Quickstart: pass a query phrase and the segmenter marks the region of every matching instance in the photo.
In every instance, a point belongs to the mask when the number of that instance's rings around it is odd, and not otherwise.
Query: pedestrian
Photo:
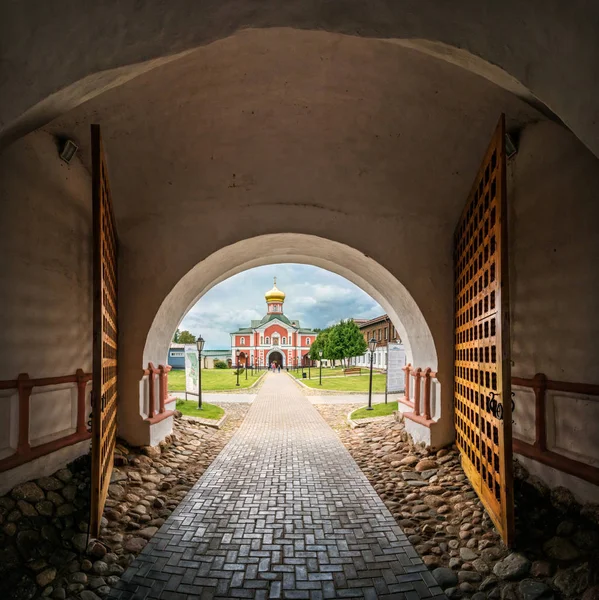
[[[279,363],[277,366],[277,368],[279,373],[280,373],[281,367]]]

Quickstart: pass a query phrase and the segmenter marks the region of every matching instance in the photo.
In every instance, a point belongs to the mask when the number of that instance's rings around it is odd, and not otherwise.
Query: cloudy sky
[[[280,264],[254,268],[234,276],[216,286],[203,296],[184,318],[179,329],[186,329],[197,335],[201,333],[206,341],[206,349],[223,349],[231,347],[229,333],[240,327],[249,326],[251,319],[261,319],[266,312],[265,292],[272,288],[273,276],[277,276],[277,287],[286,293],[284,312],[288,318],[299,320],[302,327],[315,327],[322,328],[346,318],[372,318],[385,312],[377,302],[355,285],[342,277],[314,266],[295,264]]]

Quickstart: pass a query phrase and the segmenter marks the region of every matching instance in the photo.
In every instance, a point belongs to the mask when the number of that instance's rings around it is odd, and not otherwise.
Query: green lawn
[[[322,377],[337,376],[343,376],[343,369],[339,367],[335,368],[327,367],[323,367],[322,372]],[[318,379],[319,375],[319,367],[310,367],[311,379]],[[302,371],[300,367],[297,371],[290,369],[289,374],[298,379],[302,379]],[[305,366],[304,370],[308,375],[308,368]]]
[[[240,373],[239,378],[240,387],[236,386],[236,377],[234,369],[202,369],[202,391],[219,391],[232,390],[249,387],[257,380],[262,372],[252,375],[251,370],[247,373],[247,381],[245,372]],[[171,370],[168,375],[168,390],[172,392],[185,392],[185,370]]]
[[[386,404],[382,403],[373,404],[373,410],[367,410],[366,408],[362,408],[358,409],[351,414],[351,418],[352,420],[367,418],[390,415],[390,414],[398,409],[398,402],[390,402]]]
[[[334,378],[323,378],[320,386],[318,376],[314,377],[310,380],[302,378],[302,382],[309,387],[317,389],[343,391],[363,392],[367,393],[369,388],[369,375],[365,374],[361,376],[350,376]],[[386,376],[385,374],[373,374],[373,393],[384,393]]]
[[[203,403],[202,410],[198,409],[197,400],[188,400],[186,401],[181,399],[176,401],[176,409],[180,411],[183,415],[195,417],[202,417],[202,418],[218,420],[224,415],[224,411],[221,407],[207,403]]]

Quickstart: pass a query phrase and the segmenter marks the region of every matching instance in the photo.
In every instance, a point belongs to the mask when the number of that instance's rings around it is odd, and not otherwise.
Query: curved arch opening
[[[412,364],[426,366],[437,372],[438,366],[437,352],[432,334],[422,312],[405,286],[386,269],[375,261],[349,246],[313,235],[286,233],[261,235],[238,242],[218,250],[190,270],[172,289],[163,301],[148,332],[143,353],[143,364],[164,362],[173,334],[184,316],[201,297],[214,286],[234,275],[248,269],[269,264],[286,263],[310,264],[340,275],[358,286],[380,304],[389,316],[404,343],[407,361]]]

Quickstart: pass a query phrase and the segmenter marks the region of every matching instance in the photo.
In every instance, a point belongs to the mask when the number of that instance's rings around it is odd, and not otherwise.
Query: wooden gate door
[[[93,380],[92,403],[92,461],[91,535],[97,538],[113,465],[113,453],[116,441],[117,411],[117,236],[106,163],[102,143],[99,125],[91,125],[92,154],[93,243]]]
[[[513,515],[512,416],[510,373],[509,307],[506,186],[505,119],[502,115],[477,175],[455,232],[454,241],[455,303],[454,372],[454,416],[457,445],[461,453],[463,468],[506,544],[512,545],[514,530]]]

